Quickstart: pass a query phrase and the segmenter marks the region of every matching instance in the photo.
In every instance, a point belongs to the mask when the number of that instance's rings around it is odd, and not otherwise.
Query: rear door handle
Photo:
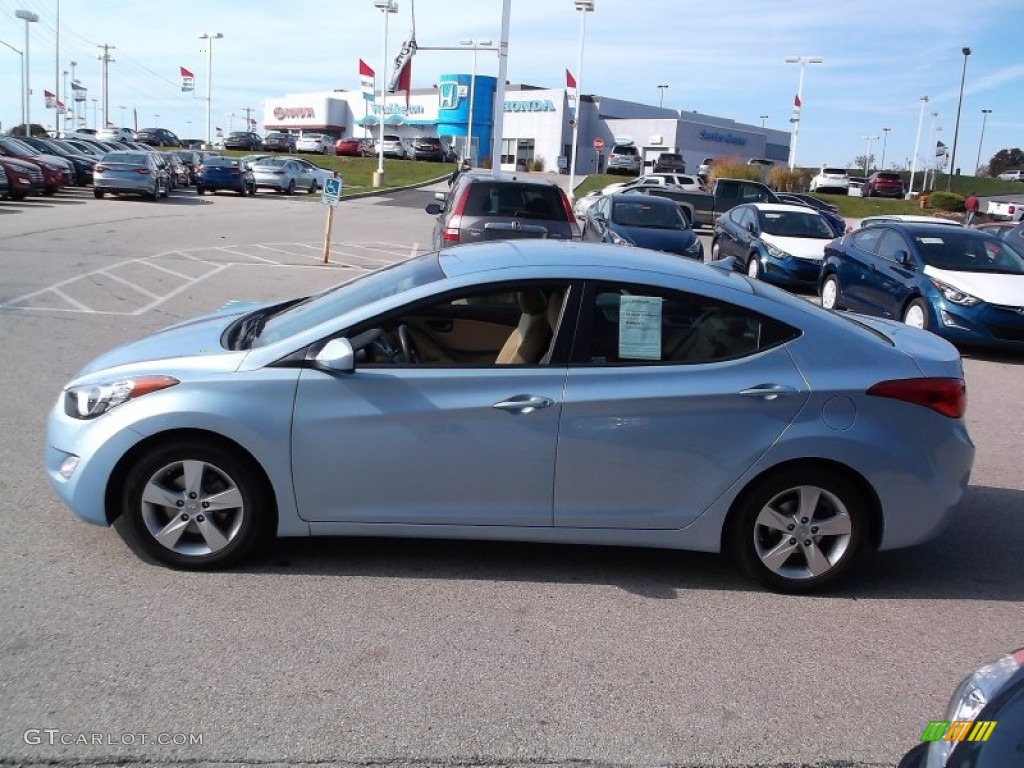
[[[763,384],[748,388],[740,391],[739,394],[743,396],[759,398],[766,400],[773,400],[781,396],[797,394],[798,390],[794,387],[786,385],[774,384]]]
[[[554,400],[544,397],[524,394],[513,396],[506,400],[493,404],[493,408],[519,414],[528,414],[540,409],[549,407],[554,405]]]

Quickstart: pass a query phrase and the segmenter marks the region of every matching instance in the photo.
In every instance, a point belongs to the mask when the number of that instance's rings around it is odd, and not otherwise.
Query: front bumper
[[[791,256],[780,258],[776,258],[763,251],[760,255],[762,267],[761,280],[783,286],[817,289],[822,269],[822,262],[796,258]]]
[[[943,299],[930,299],[930,330],[956,344],[970,345],[1017,350],[1024,350],[1024,307],[1005,307],[984,303],[971,307],[958,306]]]

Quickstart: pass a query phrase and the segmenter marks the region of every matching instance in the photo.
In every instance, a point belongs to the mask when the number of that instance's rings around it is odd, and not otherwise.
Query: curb
[[[447,173],[439,177],[413,184],[395,187],[388,187],[364,192],[354,193],[350,195],[343,195],[340,202],[351,200],[387,194],[394,192],[421,188],[442,182],[450,177],[451,173]]]

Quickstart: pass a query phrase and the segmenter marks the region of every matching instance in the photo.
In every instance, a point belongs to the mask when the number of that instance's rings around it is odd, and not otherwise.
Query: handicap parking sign
[[[339,204],[342,188],[342,179],[338,178],[325,179],[322,195],[321,202],[326,205],[335,206]]]

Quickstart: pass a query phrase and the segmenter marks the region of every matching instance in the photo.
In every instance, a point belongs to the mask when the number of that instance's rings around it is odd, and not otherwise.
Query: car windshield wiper
[[[238,331],[236,345],[237,349],[251,347],[254,340],[259,337],[265,325],[270,312],[262,312],[251,316],[245,319],[241,324]]]

